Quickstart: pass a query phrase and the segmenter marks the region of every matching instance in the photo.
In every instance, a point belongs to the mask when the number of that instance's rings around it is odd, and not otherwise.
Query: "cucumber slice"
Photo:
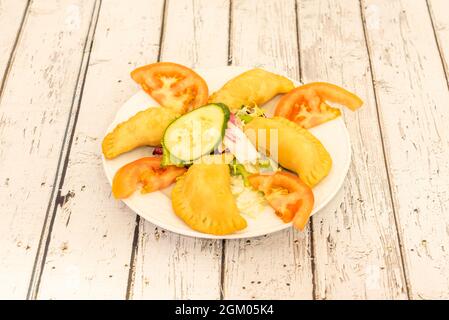
[[[170,165],[168,164],[180,165],[189,164],[204,155],[209,154],[214,150],[223,139],[229,118],[230,112],[226,105],[219,103],[213,103],[201,107],[187,113],[173,121],[166,129],[162,140],[162,144],[164,149],[164,155],[162,165]]]

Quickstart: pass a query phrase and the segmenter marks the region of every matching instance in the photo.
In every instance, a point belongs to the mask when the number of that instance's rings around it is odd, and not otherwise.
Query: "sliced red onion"
[[[249,139],[247,138],[242,129],[242,125],[239,119],[232,114],[231,113],[230,119],[228,122],[228,126],[225,132],[225,136],[223,140],[224,144],[237,159],[239,162],[243,163],[248,162],[255,163],[259,157],[259,155],[257,151]]]
[[[163,151],[162,147],[156,147],[153,149],[153,153],[151,154],[156,155],[163,155]]]
[[[234,113],[231,113],[230,115],[229,122],[233,123],[231,124],[236,124],[236,120],[237,118]]]

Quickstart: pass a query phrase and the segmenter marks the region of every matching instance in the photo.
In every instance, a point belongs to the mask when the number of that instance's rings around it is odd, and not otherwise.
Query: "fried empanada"
[[[178,179],[172,193],[172,203],[174,211],[183,221],[193,229],[200,232],[217,235],[223,235],[232,233],[246,228],[247,222],[240,214],[233,196],[231,192],[231,180],[229,168],[228,164],[193,164],[188,170],[186,174]]]
[[[224,103],[234,112],[239,109],[244,105],[252,106],[257,105],[261,105],[274,97],[275,95],[288,92],[294,88],[293,82],[284,77],[264,70],[259,68],[255,68],[245,72],[230,80],[219,90],[211,95],[209,98],[209,103]]]
[[[258,149],[270,155],[270,150],[277,152],[277,161],[282,166],[297,173],[300,177],[309,187],[313,187],[329,174],[332,164],[332,160],[328,152],[317,138],[307,130],[292,122],[284,118],[276,117],[271,119],[260,117],[254,119],[245,126],[244,130],[248,137]],[[276,137],[276,131],[270,132],[272,130],[277,130],[277,151],[275,141],[270,141],[270,137]]]
[[[102,150],[105,158],[110,159],[114,158],[121,154],[129,151],[141,146],[159,146],[165,130],[169,123],[175,119],[177,114],[168,109],[164,108],[154,107],[139,112],[129,119],[117,125],[112,132],[108,133],[104,139],[102,145]]]

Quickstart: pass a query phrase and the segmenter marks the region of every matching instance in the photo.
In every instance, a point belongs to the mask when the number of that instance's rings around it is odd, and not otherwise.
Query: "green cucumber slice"
[[[162,161],[162,165],[180,165],[189,164],[204,155],[209,154],[214,150],[223,139],[230,115],[230,111],[226,105],[219,103],[213,103],[201,107],[187,113],[173,121],[166,129],[162,140],[162,144],[164,149],[164,156]]]

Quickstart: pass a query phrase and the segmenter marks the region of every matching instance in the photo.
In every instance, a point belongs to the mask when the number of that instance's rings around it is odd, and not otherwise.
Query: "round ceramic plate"
[[[172,186],[164,190],[147,194],[136,192],[130,197],[123,200],[126,205],[146,220],[160,227],[183,235],[202,238],[223,239],[233,239],[259,236],[278,231],[291,227],[291,223],[285,224],[277,217],[272,209],[267,205],[264,210],[254,217],[244,216],[248,223],[247,228],[231,235],[217,236],[201,233],[193,230],[177,217],[173,211],[171,203]],[[349,136],[341,116],[334,120],[321,125],[310,130],[324,145],[332,157],[333,165],[329,175],[314,188],[315,205],[312,214],[316,213],[321,209],[335,196],[342,185],[349,168],[351,156],[351,150]],[[119,123],[126,120],[139,111],[152,107],[158,107],[157,103],[147,94],[141,90],[134,95],[118,110],[116,117],[107,130],[108,133]],[[211,93],[217,90],[230,79],[249,69],[245,67],[232,67],[209,68],[194,70],[205,79]],[[104,168],[110,184],[116,171],[125,164],[145,156],[152,156],[152,147],[142,147],[122,155],[112,160],[103,159]],[[263,106],[268,116],[271,116],[275,105],[279,99],[279,95]],[[292,80],[298,85],[298,81]]]

